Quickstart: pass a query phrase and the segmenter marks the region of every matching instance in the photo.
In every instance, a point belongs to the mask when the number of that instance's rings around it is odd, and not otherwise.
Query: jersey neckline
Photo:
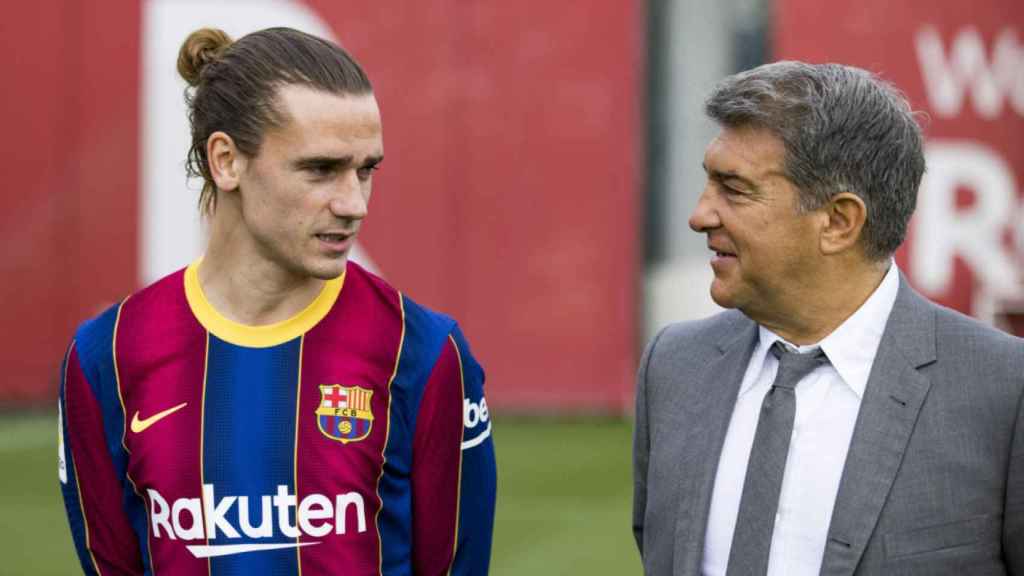
[[[198,279],[198,268],[203,258],[199,258],[188,266],[184,273],[184,286],[186,299],[194,316],[207,331],[220,339],[235,345],[257,348],[272,347],[289,341],[307,332],[323,319],[332,308],[342,289],[346,275],[344,272],[337,278],[326,281],[323,288],[316,298],[304,309],[288,319],[272,324],[255,326],[238,323],[221,315],[206,298]]]

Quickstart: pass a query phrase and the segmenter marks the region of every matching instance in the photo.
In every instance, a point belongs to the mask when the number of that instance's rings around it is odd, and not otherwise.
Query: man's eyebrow
[[[336,167],[338,168],[352,166],[356,159],[350,155],[342,156],[317,155],[299,158],[293,161],[293,167],[300,169],[314,167]],[[360,167],[371,167],[375,166],[383,161],[383,155],[368,156],[362,163]]]
[[[706,164],[701,164],[709,178],[717,181],[736,180],[741,182],[752,189],[756,189],[760,187],[753,181],[733,171],[728,171],[709,169]]]
[[[316,167],[320,168],[327,167],[341,167],[350,165],[353,161],[353,156],[340,156],[316,155],[298,158],[293,161],[293,166],[300,169],[305,168]]]

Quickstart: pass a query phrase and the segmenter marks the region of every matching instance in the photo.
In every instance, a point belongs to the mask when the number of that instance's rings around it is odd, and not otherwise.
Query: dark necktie
[[[727,572],[728,576],[764,575],[767,571],[773,530],[793,427],[796,408],[795,385],[818,366],[827,362],[824,352],[819,349],[805,353],[789,352],[781,342],[776,341],[770,351],[779,361],[778,371],[771,388],[764,398],[747,467],[737,520],[730,552]]]

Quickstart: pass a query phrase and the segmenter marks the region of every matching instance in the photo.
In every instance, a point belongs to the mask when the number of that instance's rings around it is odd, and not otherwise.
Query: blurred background
[[[0,365],[0,549],[10,574],[71,574],[77,570],[56,483],[55,400],[59,362],[76,325],[132,291],[187,264],[203,252],[204,230],[196,206],[199,184],[185,180],[184,163],[188,140],[182,82],[175,72],[176,51],[189,32],[201,26],[219,26],[235,37],[268,26],[292,26],[340,42],[366,67],[383,111],[386,155],[356,258],[420,302],[457,317],[488,374],[487,393],[495,422],[500,478],[493,574],[639,574],[630,529],[629,417],[634,372],[642,345],[664,323],[712,314],[705,238],[690,231],[686,221],[703,186],[702,153],[716,129],[702,115],[702,100],[718,78],[778,58],[842,62],[874,70],[906,92],[915,109],[926,112],[928,170],[909,235],[896,260],[912,283],[930,298],[1018,334],[1024,334],[1024,6],[1018,0],[930,0],[827,2],[816,0],[600,0],[592,2],[437,0],[430,2],[107,0],[17,0],[5,3],[0,38],[9,62],[0,99],[8,134],[0,143],[7,184],[0,196]]]

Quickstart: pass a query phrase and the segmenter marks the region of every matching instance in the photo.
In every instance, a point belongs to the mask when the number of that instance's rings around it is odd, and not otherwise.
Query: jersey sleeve
[[[487,573],[490,556],[496,493],[496,470],[490,418],[483,392],[483,372],[471,355],[462,334],[455,328],[444,345],[427,381],[417,420],[413,456],[413,560],[415,574],[481,575]]]
[[[58,401],[58,476],[73,540],[84,573],[88,575],[106,575],[117,574],[142,575],[144,571],[139,544],[122,504],[124,478],[118,476],[107,446],[102,407],[82,365],[76,341],[71,344],[62,366],[60,393]]]
[[[455,575],[478,575],[487,573],[489,564],[492,540],[496,498],[496,465],[491,420],[484,392],[484,372],[472,356],[468,345],[457,326],[453,332],[452,338],[459,353],[463,378],[463,432],[460,446],[462,457],[460,488],[458,543],[451,573]]]

